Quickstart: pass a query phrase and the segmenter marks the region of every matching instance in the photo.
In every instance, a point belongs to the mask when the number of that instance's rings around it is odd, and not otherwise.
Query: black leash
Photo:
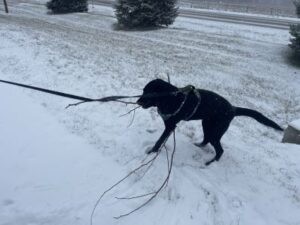
[[[142,95],[127,96],[110,96],[102,98],[96,99],[89,98],[75,95],[61,92],[55,91],[48,89],[33,86],[14,82],[4,80],[0,80],[0,82],[13,85],[22,87],[34,90],[59,96],[63,97],[68,98],[79,100],[83,102],[91,102],[95,101],[104,102],[117,101],[121,99],[130,98],[138,98],[142,96]],[[176,95],[180,92],[176,91],[175,92],[155,93],[148,94],[143,96],[145,98],[163,97],[164,96]]]
[[[70,98],[83,101],[94,101],[94,99],[78,96],[61,92],[51,90],[37,87],[29,85],[22,84],[14,82],[7,81],[3,80],[0,80],[0,82],[9,84],[22,87],[31,89],[47,93],[64,97],[69,98]]]
[[[131,96],[111,96],[98,99],[94,99],[80,96],[75,95],[61,92],[55,91],[48,89],[41,88],[29,85],[27,85],[19,83],[3,80],[0,80],[0,82],[9,84],[22,87],[39,91],[63,97],[68,98],[74,99],[86,102],[98,101],[103,102],[115,101],[119,99],[130,98],[136,98],[141,97],[141,95]]]

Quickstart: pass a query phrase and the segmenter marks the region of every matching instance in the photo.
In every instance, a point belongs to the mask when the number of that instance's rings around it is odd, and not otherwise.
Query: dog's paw
[[[155,150],[152,146],[151,148],[147,148],[146,150],[146,154],[156,153],[159,151]]]
[[[200,148],[202,148],[206,146],[207,144],[208,143],[199,142],[195,142],[194,145]]]
[[[212,163],[216,161],[216,159],[213,159],[205,163],[205,166],[208,166]]]
[[[198,167],[200,169],[206,169],[207,167],[207,166],[203,164]]]
[[[150,154],[153,153],[153,148],[154,147],[150,146],[146,148],[145,152],[146,154]]]
[[[212,163],[209,161],[207,162],[205,162],[205,166],[208,166]]]
[[[196,145],[195,146],[200,148],[203,147],[202,143],[200,142],[196,142],[192,144]]]

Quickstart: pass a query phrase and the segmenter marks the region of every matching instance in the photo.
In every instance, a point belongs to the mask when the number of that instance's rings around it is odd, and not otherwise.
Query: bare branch
[[[147,196],[151,196],[151,197],[139,206],[133,210],[127,213],[126,213],[113,218],[117,219],[121,219],[122,218],[130,215],[144,207],[148,204],[160,193],[163,188],[167,187],[169,181],[173,166],[174,157],[176,150],[176,142],[175,131],[174,129],[173,134],[174,144],[171,159],[169,159],[168,153],[166,148],[167,157],[168,171],[168,172],[166,177],[163,182],[159,187],[158,189],[152,192],[147,193],[139,195],[128,197],[116,197],[116,199],[123,200],[129,200],[147,197]],[[118,181],[113,185],[102,193],[102,194],[98,199],[95,204],[90,217],[90,225],[93,225],[93,217],[96,209],[102,199],[106,194],[125,180],[132,175],[138,171],[146,166],[148,166],[142,177],[145,175],[152,166],[155,160],[158,156],[160,151],[158,151],[156,155],[152,158],[146,162],[144,162],[139,166],[130,172],[128,174]],[[165,144],[167,140],[166,139],[162,146],[165,147]]]
[[[153,165],[154,163],[154,161],[152,161],[149,166],[148,166],[143,174],[140,178],[141,179],[144,177]]]
[[[168,81],[168,83],[171,83],[170,77],[169,73],[167,73]]]
[[[151,192],[149,193],[148,193],[140,195],[129,197],[116,197],[116,199],[121,200],[130,200],[144,197],[155,194],[155,192]]]
[[[67,109],[70,107],[77,106],[84,103],[91,102],[89,101],[81,101],[76,103],[70,104],[69,104],[64,108]]]
[[[110,96],[98,99],[85,99],[82,101],[72,104],[67,105],[66,108],[66,109],[73,106],[77,106],[84,103],[93,102],[117,102],[122,103],[127,105],[132,104],[136,105],[137,104],[136,102],[124,101],[119,99],[134,98],[140,97],[140,95],[135,95],[137,96]]]
[[[141,164],[141,165],[130,172],[125,176],[109,188],[103,192],[101,196],[99,197],[94,206],[90,217],[90,225],[94,224],[93,223],[93,218],[95,211],[101,200],[106,194],[121,183],[129,177],[135,173],[142,168],[148,165],[158,157],[158,152],[153,158],[149,160],[145,163]]]
[[[136,107],[133,109],[132,109],[126,113],[119,116],[122,117],[123,117],[131,113],[132,112],[136,112],[134,111],[142,106],[138,106]]]
[[[127,127],[128,128],[133,124],[135,117],[135,111],[134,109],[132,119],[131,120]]]
[[[116,100],[111,99],[113,100],[107,100],[103,101],[100,99],[96,100],[86,100],[71,104],[69,104],[64,108],[67,109],[70,107],[77,106],[85,103],[94,102],[108,102],[110,101],[122,103],[128,105],[137,105],[137,103],[135,102],[131,102],[119,100],[115,99]]]
[[[114,102],[117,102],[122,103],[128,105],[137,105],[137,103],[135,102],[131,102],[119,100],[114,100]]]
[[[133,210],[129,212],[113,218],[118,219],[119,219],[130,215],[135,212],[139,210],[151,202],[160,192],[166,185],[168,183],[168,179],[169,180],[173,165],[174,157],[176,149],[176,145],[175,130],[173,133],[174,140],[174,144],[173,151],[171,156],[170,167],[169,167],[167,176],[161,186],[154,192],[138,196],[129,197],[129,199],[131,199],[143,197],[150,195],[152,195],[150,198],[138,207]]]
[[[165,145],[164,147],[166,151],[166,157],[167,159],[168,171],[170,167],[169,156],[168,151]]]
[[[168,151],[165,145],[166,154],[167,162],[167,166],[168,172],[170,169],[170,164]],[[166,187],[168,186],[168,182],[167,180]]]

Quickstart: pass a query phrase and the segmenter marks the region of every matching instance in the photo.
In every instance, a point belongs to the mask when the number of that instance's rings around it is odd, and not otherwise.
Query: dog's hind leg
[[[221,145],[220,141],[222,137],[225,133],[229,127],[232,118],[228,118],[224,121],[215,121],[214,126],[215,124],[215,126],[211,128],[211,132],[209,134],[209,142],[211,143],[214,148],[216,153],[215,157],[211,160],[205,163],[205,165],[208,165],[215,161],[219,161],[224,151]]]
[[[216,141],[212,143],[210,144],[212,144],[214,148],[216,153],[215,157],[211,160],[205,163],[206,167],[207,166],[213,162],[215,161],[219,161],[219,160],[221,157],[224,151],[221,145],[220,141]]]

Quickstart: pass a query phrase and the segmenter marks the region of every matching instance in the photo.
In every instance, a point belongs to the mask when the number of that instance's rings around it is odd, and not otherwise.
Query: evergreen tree
[[[300,56],[300,24],[292,24],[290,27],[290,33],[292,36],[291,40],[290,38],[291,43],[289,45],[295,52],[298,55],[296,56]]]
[[[300,0],[294,0],[293,2],[296,8],[296,14],[299,19],[300,17]]]
[[[48,2],[47,1],[46,7],[54,13],[65,13],[80,12],[84,12],[88,11],[88,4],[87,0],[52,0]]]
[[[118,1],[115,7],[116,11],[115,11],[119,26],[126,28],[145,27],[167,26],[173,23],[178,14],[178,9],[176,6],[177,0],[118,0]]]

